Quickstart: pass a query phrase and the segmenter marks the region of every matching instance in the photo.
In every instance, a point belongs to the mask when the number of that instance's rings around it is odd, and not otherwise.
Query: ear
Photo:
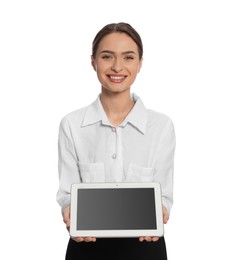
[[[94,70],[96,71],[96,62],[93,56],[91,54],[91,64]]]
[[[140,61],[138,69],[138,74],[140,71],[142,66],[143,58],[143,56]]]

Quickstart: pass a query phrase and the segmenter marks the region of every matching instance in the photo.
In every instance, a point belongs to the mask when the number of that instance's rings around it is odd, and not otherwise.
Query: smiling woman
[[[131,86],[135,80],[137,74],[140,70],[142,63],[142,59],[139,54],[137,45],[131,37],[124,33],[120,32],[114,32],[103,37],[101,41],[98,45],[96,52],[92,56],[92,64],[94,69],[97,73],[98,78],[102,85],[103,91],[108,91],[121,92],[128,91]]]
[[[59,169],[60,185],[57,195],[57,200],[62,208],[64,221],[68,230],[70,226],[70,188],[72,183],[87,182],[160,182],[162,191],[163,215],[164,224],[167,223],[173,200],[173,167],[175,144],[174,128],[171,119],[164,115],[151,110],[146,109],[139,97],[129,91],[141,68],[143,57],[143,46],[139,34],[129,24],[123,23],[110,24],[101,29],[94,39],[91,60],[92,66],[96,73],[101,86],[101,93],[91,105],[68,114],[61,121],[59,136]],[[110,238],[72,237],[69,241],[66,257],[67,260],[80,259],[154,259],[163,260],[167,259],[166,249],[164,237],[154,237],[143,236],[138,238]]]

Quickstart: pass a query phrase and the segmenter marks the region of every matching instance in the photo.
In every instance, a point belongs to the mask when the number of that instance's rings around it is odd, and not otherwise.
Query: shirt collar
[[[84,127],[89,125],[96,124],[96,123],[101,121],[103,125],[104,124],[111,125],[109,122],[109,121],[104,110],[100,100],[100,94],[95,101],[89,106],[88,107],[86,111],[83,119],[82,124],[81,126]]]
[[[132,93],[131,97],[135,102],[135,104],[125,119],[120,125],[120,127],[125,127],[128,123],[135,127],[137,130],[144,134],[145,134],[147,121],[147,111],[142,101],[136,94]],[[81,126],[84,127],[90,125],[95,124],[98,122],[102,122],[103,125],[113,126],[109,121],[101,103],[100,98],[100,94],[97,99],[88,107],[84,116],[83,121]]]

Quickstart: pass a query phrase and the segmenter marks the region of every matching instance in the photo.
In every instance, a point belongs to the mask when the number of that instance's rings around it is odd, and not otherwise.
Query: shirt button
[[[117,157],[118,156],[114,153],[112,156],[112,159],[116,159]]]
[[[114,126],[112,129],[113,132],[116,132],[116,128]]]

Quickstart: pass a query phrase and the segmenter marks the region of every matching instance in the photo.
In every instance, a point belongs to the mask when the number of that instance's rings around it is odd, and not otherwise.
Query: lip
[[[116,83],[122,83],[127,77],[126,75],[120,74],[108,74],[107,76],[111,82]]]

